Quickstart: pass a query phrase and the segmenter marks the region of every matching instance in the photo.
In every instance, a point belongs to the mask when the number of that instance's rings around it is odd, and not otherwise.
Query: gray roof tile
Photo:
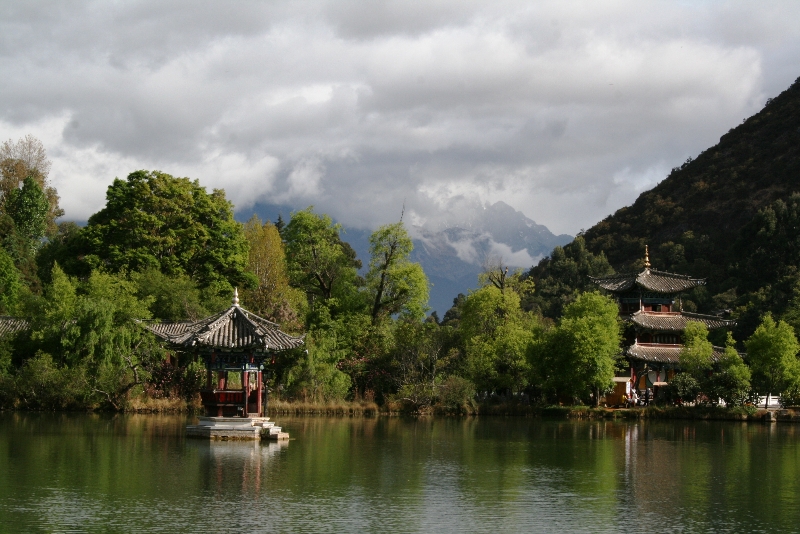
[[[625,353],[628,358],[648,362],[678,364],[680,352],[683,347],[682,345],[649,344],[635,344],[628,347]],[[713,346],[712,361],[717,363],[724,353],[724,348]]]
[[[304,342],[303,338],[294,337],[281,331],[278,325],[260,317],[234,304],[231,308],[212,316],[193,322],[161,323],[148,324],[147,328],[159,337],[174,346],[186,349],[193,347],[225,351],[278,351],[301,347]]]
[[[735,326],[736,321],[723,319],[719,317],[685,312],[652,312],[638,311],[630,316],[630,320],[636,325],[647,330],[659,331],[680,332],[684,330],[690,321],[700,322],[703,323],[710,329]]]
[[[613,292],[627,291],[636,285],[648,291],[669,294],[681,292],[705,284],[705,280],[678,274],[658,271],[653,269],[646,269],[639,273],[621,274],[604,277],[589,277],[592,281],[604,289]]]

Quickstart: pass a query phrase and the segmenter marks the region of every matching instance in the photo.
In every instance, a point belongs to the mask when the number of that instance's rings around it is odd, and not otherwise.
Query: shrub
[[[467,379],[455,375],[451,375],[439,386],[439,403],[444,407],[452,409],[457,409],[463,406],[475,397],[475,387],[473,383]]]

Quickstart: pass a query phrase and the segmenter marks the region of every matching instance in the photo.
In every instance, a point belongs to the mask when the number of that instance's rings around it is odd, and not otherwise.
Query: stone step
[[[289,438],[289,434],[285,432],[280,432],[275,434],[271,434],[268,438],[268,439],[276,441],[287,441],[291,438]]]

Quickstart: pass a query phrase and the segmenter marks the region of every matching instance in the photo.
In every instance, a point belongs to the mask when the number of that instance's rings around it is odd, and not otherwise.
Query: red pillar
[[[242,383],[243,391],[244,411],[243,416],[246,417],[249,412],[249,395],[250,391],[249,378],[249,374],[246,370],[242,374]]]
[[[262,375],[262,371],[258,371],[256,375],[257,381],[257,393],[256,410],[259,416],[262,416],[262,396],[263,390]]]

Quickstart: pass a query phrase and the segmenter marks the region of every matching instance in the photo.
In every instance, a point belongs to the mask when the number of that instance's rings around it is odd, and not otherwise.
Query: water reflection
[[[288,441],[258,443],[259,442],[211,441],[191,439],[186,442],[187,450],[197,455],[199,471],[202,475],[202,490],[214,494],[216,498],[221,498],[233,491],[256,498],[269,482],[269,477],[273,474],[271,468],[275,459],[288,445]]]
[[[800,482],[799,426],[743,423],[667,422],[631,423],[552,421],[518,418],[413,419],[395,418],[281,418],[280,424],[296,439],[275,443],[208,442],[184,439],[183,428],[189,421],[182,417],[27,414],[0,414],[0,522],[23,531],[242,531],[398,531],[402,532],[511,530],[616,532],[721,531],[758,531],[795,530],[800,514],[796,503]]]

